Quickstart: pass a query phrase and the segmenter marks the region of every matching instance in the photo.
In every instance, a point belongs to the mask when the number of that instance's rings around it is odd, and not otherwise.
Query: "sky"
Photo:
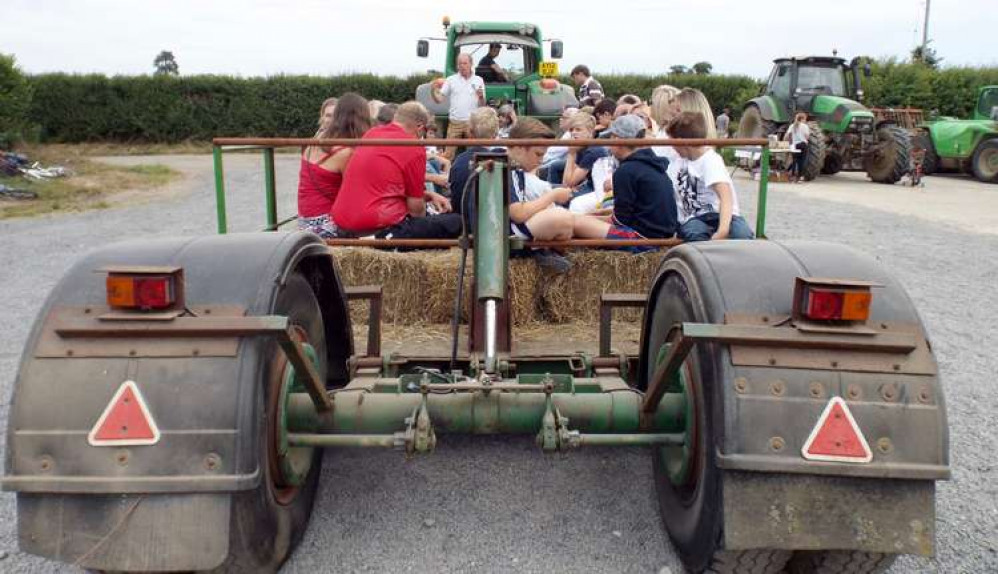
[[[671,65],[709,61],[715,73],[766,77],[773,58],[791,55],[829,55],[834,48],[846,59],[857,55],[906,57],[920,40],[926,0],[842,0],[824,1],[752,0],[560,0],[425,1],[413,0],[280,0],[175,0],[171,2],[140,0],[0,0],[0,53],[14,54],[21,69],[29,73],[53,72],[123,74],[152,73],[154,57],[163,49],[174,53],[181,74],[221,74],[247,76],[286,74],[324,75],[353,72],[402,75],[442,68],[443,42],[432,42],[429,59],[416,57],[416,41],[421,37],[442,35],[441,19],[527,21],[539,25],[545,37],[563,39],[565,54],[559,65],[563,74],[577,64],[587,64],[596,75],[618,72],[665,73]],[[998,0],[931,0],[929,36],[944,65],[998,66]]]

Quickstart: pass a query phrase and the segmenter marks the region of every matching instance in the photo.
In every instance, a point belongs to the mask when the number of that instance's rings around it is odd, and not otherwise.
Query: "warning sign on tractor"
[[[125,446],[157,444],[161,434],[135,382],[128,379],[121,385],[108,404],[88,436],[88,442],[93,446]]]

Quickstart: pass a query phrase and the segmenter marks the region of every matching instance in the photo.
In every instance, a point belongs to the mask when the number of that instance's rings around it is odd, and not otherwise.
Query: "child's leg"
[[[567,210],[561,209],[544,209],[534,215],[526,221],[526,225],[534,239],[541,240],[566,240],[572,238],[573,228],[573,217]]]
[[[590,216],[577,214],[573,216],[574,223],[573,228],[574,237],[588,239],[605,239],[611,227],[610,223],[601,219]]]
[[[744,218],[738,215],[734,215],[730,223],[728,239],[754,239],[754,234]]]
[[[689,219],[680,226],[679,235],[682,240],[688,242],[710,240],[717,228],[716,217],[713,223],[706,220],[702,216]]]

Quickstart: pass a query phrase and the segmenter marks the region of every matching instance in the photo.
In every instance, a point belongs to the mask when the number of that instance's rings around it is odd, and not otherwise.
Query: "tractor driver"
[[[501,44],[497,43],[491,43],[487,54],[480,59],[477,65],[476,72],[486,80],[490,82],[509,82],[509,77],[506,71],[500,65],[495,62],[495,58],[500,54],[501,48]]]

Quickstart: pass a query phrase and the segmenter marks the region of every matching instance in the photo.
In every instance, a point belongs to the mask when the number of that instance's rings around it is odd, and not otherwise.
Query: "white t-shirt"
[[[542,159],[541,165],[547,165],[566,156],[568,150],[568,146],[552,146],[547,149]],[[570,131],[565,131],[560,138],[562,140],[567,140],[572,138]]]
[[[470,113],[479,107],[479,99],[477,93],[478,88],[484,89],[485,85],[483,79],[476,75],[465,78],[458,73],[447,77],[440,91],[442,95],[449,98],[449,119],[456,121],[468,121]]]
[[[720,213],[720,199],[711,186],[720,183],[727,183],[732,189],[732,215],[740,215],[737,193],[723,160],[711,147],[700,158],[693,160],[680,158],[676,161],[670,163],[668,172],[673,181],[675,188],[679,223],[681,224],[692,218],[709,213]]]
[[[652,150],[657,156],[666,158],[670,162],[670,166],[681,158],[672,146],[666,146],[660,145],[658,146],[652,146]],[[660,128],[655,134],[655,139],[670,139],[664,128]]]
[[[804,122],[799,123],[795,122],[788,128],[788,134],[790,135],[791,145],[793,147],[800,143],[808,143],[810,135],[810,127]]]
[[[523,202],[532,201],[539,198],[552,189],[551,184],[541,179],[534,174],[529,172],[524,172],[518,170],[513,172],[510,202]],[[529,238],[521,229],[522,224],[518,224],[511,220],[510,222],[512,234],[517,237],[524,238]],[[521,189],[519,175],[522,173],[525,185]],[[553,203],[548,205],[547,209],[559,207]]]

